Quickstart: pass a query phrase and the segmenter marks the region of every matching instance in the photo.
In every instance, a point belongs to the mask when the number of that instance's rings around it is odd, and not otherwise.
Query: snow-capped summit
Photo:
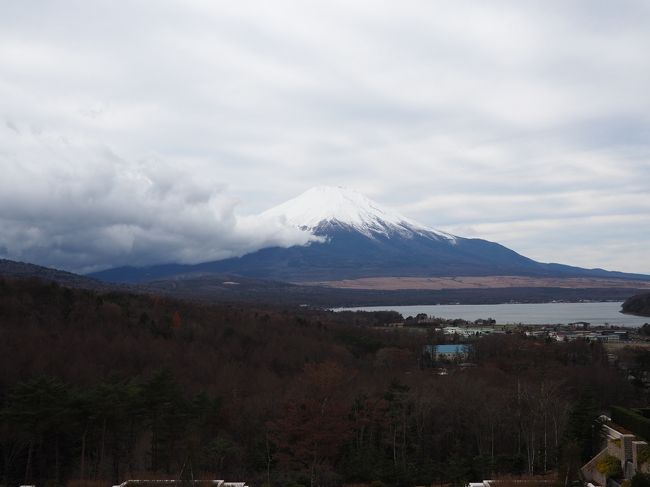
[[[397,234],[403,237],[418,235],[450,240],[455,240],[454,236],[428,227],[405,217],[394,211],[382,207],[359,192],[344,187],[324,186],[318,186],[310,189],[298,196],[264,212],[262,216],[266,218],[278,218],[290,225],[303,229],[314,231],[322,230],[329,226],[341,226],[350,227],[371,238],[379,234],[386,236]]]

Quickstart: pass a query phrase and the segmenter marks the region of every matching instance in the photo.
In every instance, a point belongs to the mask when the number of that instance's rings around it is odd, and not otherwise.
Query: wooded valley
[[[131,478],[220,478],[244,480],[255,486],[329,486],[361,482],[401,486],[449,483],[456,485],[501,474],[540,474],[559,471],[562,478],[572,478],[595,447],[593,420],[611,405],[635,405],[645,398],[616,370],[609,366],[602,344],[582,342],[557,343],[514,334],[484,337],[473,343],[470,360],[477,365],[442,377],[421,364],[423,345],[442,342],[435,334],[376,328],[399,317],[392,313],[337,313],[303,308],[263,307],[245,304],[206,305],[153,296],[71,289],[39,280],[1,279],[0,284],[0,484],[106,486]]]

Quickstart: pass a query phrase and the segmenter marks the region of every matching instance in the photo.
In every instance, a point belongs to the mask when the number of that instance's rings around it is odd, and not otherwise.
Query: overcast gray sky
[[[116,265],[173,261],[194,262],[241,254],[267,245],[304,243],[308,236],[285,228],[260,226],[253,215],[320,183],[350,186],[420,222],[458,235],[490,239],[539,260],[650,274],[650,1],[354,1],[141,1],[0,1],[0,256],[81,271]]]

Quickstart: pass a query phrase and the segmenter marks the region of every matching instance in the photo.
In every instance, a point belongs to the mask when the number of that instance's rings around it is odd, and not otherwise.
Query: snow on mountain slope
[[[406,238],[418,235],[455,242],[456,238],[452,235],[433,229],[405,217],[396,212],[383,208],[377,203],[371,200],[360,193],[343,187],[317,186],[288,201],[262,213],[262,218],[276,218],[287,224],[303,229],[312,230],[318,230],[328,225],[341,225],[351,227],[370,238],[380,235],[388,236],[396,234]]]

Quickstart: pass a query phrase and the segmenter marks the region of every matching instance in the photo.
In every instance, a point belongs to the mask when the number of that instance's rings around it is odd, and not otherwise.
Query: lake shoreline
[[[648,317],[630,315],[621,311],[622,301],[582,302],[575,303],[563,302],[539,303],[463,304],[396,306],[381,306],[336,308],[332,311],[395,311],[406,317],[423,313],[429,316],[446,319],[460,319],[468,321],[474,321],[482,319],[494,319],[498,324],[511,325],[521,324],[534,326],[553,325],[564,325],[580,322],[585,322],[595,326],[607,325],[637,328],[649,321]]]

